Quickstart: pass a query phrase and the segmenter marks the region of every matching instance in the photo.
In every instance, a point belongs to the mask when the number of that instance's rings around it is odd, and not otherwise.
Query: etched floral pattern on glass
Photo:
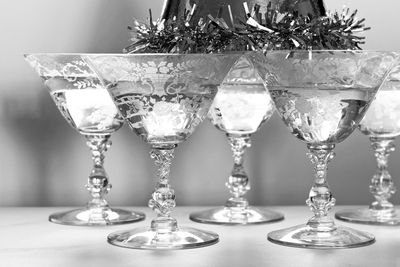
[[[59,110],[69,125],[76,130],[86,138],[86,143],[92,152],[93,166],[86,187],[92,197],[85,208],[52,214],[49,219],[56,223],[74,225],[107,225],[134,222],[144,219],[144,214],[136,212],[110,208],[104,197],[111,189],[108,176],[103,166],[106,152],[111,146],[111,134],[123,126],[123,120],[106,89],[102,86],[101,82],[80,54],[33,54],[25,56],[28,62],[42,79]]]
[[[383,225],[400,225],[400,210],[393,205],[389,200],[396,193],[396,187],[388,168],[389,155],[395,150],[395,138],[400,135],[400,66],[397,64],[385,81],[379,90],[375,98],[365,116],[359,126],[360,131],[364,134],[369,137],[371,145],[377,164],[377,169],[371,180],[369,190],[375,199],[368,208],[349,209],[339,211],[335,214],[336,218],[351,222],[368,224]]]
[[[179,227],[176,219],[172,217],[171,213],[176,204],[175,193],[169,182],[170,168],[176,146],[189,138],[205,117],[214,98],[218,87],[234,62],[238,59],[238,55],[162,54],[134,54],[130,55],[88,55],[87,59],[97,72],[110,93],[117,108],[132,130],[153,148],[149,154],[156,164],[158,181],[148,205],[158,216],[152,220],[150,228],[141,228],[113,233],[108,236],[108,241],[112,244],[124,247],[146,249],[179,249],[192,248],[210,245],[218,242],[218,234],[193,228]]]
[[[328,163],[333,159],[335,145],[345,140],[357,127],[364,115],[387,74],[391,69],[397,55],[389,52],[324,50],[326,51],[267,51],[264,60],[255,59],[255,63],[261,75],[265,80],[279,114],[291,133],[299,139],[306,143],[309,151],[308,156],[314,165],[315,174],[314,183],[309,193],[309,197],[306,202],[312,211],[314,216],[306,224],[271,232],[268,236],[269,240],[279,244],[299,247],[322,248],[337,248],[363,246],[374,242],[374,238],[371,234],[341,226],[337,226],[334,221],[329,215],[329,211],[334,205],[336,201],[328,185],[326,176]]]
[[[197,222],[206,223],[234,225],[240,224],[242,225],[271,222],[283,219],[283,215],[270,209],[250,206],[248,201],[244,196],[251,188],[250,180],[244,168],[244,157],[246,149],[251,147],[251,135],[255,133],[264,123],[270,119],[275,109],[274,104],[269,93],[264,86],[264,82],[260,77],[251,61],[248,53],[244,53],[230,71],[219,88],[208,114],[209,119],[217,128],[226,134],[228,140],[232,151],[233,159],[233,167],[229,177],[225,185],[229,190],[231,196],[226,202],[224,206],[203,211],[195,212],[190,214],[190,219]],[[262,54],[253,53],[253,55],[262,56]]]

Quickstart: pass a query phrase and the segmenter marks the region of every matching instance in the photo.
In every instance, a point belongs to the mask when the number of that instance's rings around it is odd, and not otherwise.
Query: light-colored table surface
[[[188,214],[192,211],[203,209],[198,207],[177,207],[174,213],[181,225],[196,227],[210,230],[219,233],[221,242],[212,246],[196,249],[177,251],[150,251],[126,249],[109,245],[106,241],[107,234],[113,231],[148,225],[153,215],[152,211],[147,208],[138,208],[134,209],[147,213],[147,220],[138,223],[116,226],[95,228],[67,226],[54,224],[47,221],[47,217],[51,212],[65,210],[65,208],[0,208],[0,267],[48,266],[59,267],[94,266],[98,267],[143,266],[151,266],[174,267],[183,266],[187,267],[208,266],[230,267],[239,266],[248,267],[252,266],[263,267],[291,266],[295,267],[312,266],[328,267],[333,266],[349,266],[400,267],[400,227],[383,227],[353,224],[342,222],[338,223],[373,233],[378,241],[372,245],[360,248],[332,250],[317,250],[285,247],[270,243],[267,239],[267,233],[273,230],[304,223],[311,214],[307,207],[273,207],[273,209],[284,213],[286,217],[284,221],[268,224],[248,226],[224,226],[200,224],[192,222],[188,219]],[[344,207],[336,207],[337,210]]]

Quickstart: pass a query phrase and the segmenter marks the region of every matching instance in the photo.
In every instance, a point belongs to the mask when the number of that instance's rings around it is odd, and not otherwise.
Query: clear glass
[[[207,246],[218,242],[219,236],[215,233],[193,228],[179,227],[175,218],[171,216],[172,211],[176,204],[175,199],[175,193],[169,182],[170,165],[174,156],[174,150],[178,144],[186,141],[204,119],[217,92],[218,87],[232,66],[238,59],[239,55],[167,54],[132,54],[130,55],[88,55],[87,60],[96,70],[112,96],[115,104],[131,129],[153,148],[150,154],[158,168],[157,175],[158,181],[148,205],[158,216],[153,219],[149,228],[142,228],[113,233],[108,236],[108,242],[114,245],[128,248],[161,250],[166,249],[186,249]]]
[[[374,235],[345,227],[336,225],[333,219],[328,215],[329,211],[336,203],[328,184],[326,175],[328,162],[334,158],[334,146],[346,139],[355,129],[367,110],[377,91],[387,74],[390,70],[395,58],[394,53],[365,51],[268,51],[262,61],[255,58],[255,63],[262,77],[264,77],[278,113],[292,134],[307,144],[309,152],[308,156],[314,165],[315,174],[314,182],[306,202],[314,215],[306,224],[272,232],[268,234],[268,239],[275,243],[289,246],[313,248],[343,248],[363,246],[374,242]]]
[[[92,198],[84,208],[51,214],[49,220],[54,223],[84,226],[99,226],[128,223],[143,220],[145,217],[143,213],[111,208],[105,199],[105,195],[110,191],[111,187],[108,176],[104,168],[105,153],[111,146],[111,134],[119,129],[123,124],[123,120],[114,105],[109,94],[95,74],[78,54],[32,54],[26,56],[26,61],[34,68],[49,90],[50,94],[62,115],[72,127],[85,137],[87,145],[92,152],[93,166],[86,187]]]
[[[212,123],[220,130],[226,134],[230,144],[233,153],[234,165],[226,185],[230,192],[231,196],[226,202],[224,206],[215,208],[208,210],[195,212],[190,214],[190,219],[197,222],[217,224],[236,225],[241,225],[263,223],[277,221],[283,219],[283,215],[277,212],[264,208],[260,208],[249,206],[249,202],[244,196],[250,189],[250,182],[243,165],[245,149],[251,147],[251,135],[257,131],[263,123],[270,119],[275,109],[273,102],[260,77],[251,61],[250,57],[243,55],[236,63],[230,71],[219,88],[217,94],[209,111],[208,116]],[[264,56],[261,54],[255,54],[255,56]]]
[[[379,225],[400,225],[400,210],[393,205],[389,200],[396,192],[392,178],[388,170],[388,160],[391,152],[395,151],[395,138],[400,135],[400,65],[397,65],[392,71],[379,90],[364,118],[359,125],[359,130],[364,134],[369,137],[371,144],[377,163],[377,169],[375,174],[372,178],[369,188],[375,200],[368,208],[350,209],[339,211],[335,214],[336,218],[346,221],[360,223]]]

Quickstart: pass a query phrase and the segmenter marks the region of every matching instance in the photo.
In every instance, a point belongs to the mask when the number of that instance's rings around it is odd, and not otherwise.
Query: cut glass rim
[[[122,57],[131,58],[148,56],[149,57],[165,56],[172,57],[176,57],[189,56],[197,57],[230,56],[242,56],[254,54],[267,56],[269,54],[287,53],[306,54],[329,53],[349,53],[360,54],[377,53],[388,54],[393,53],[400,57],[400,50],[395,51],[385,50],[266,50],[264,51],[233,51],[222,53],[140,53],[136,54],[122,53],[91,53],[65,52],[67,53],[59,52],[51,52],[49,53],[43,52],[25,53],[23,54],[24,58],[31,56],[79,56],[83,57],[88,56],[99,56]]]
[[[301,53],[320,52],[347,52],[366,53],[370,52],[395,53],[400,53],[400,50],[339,50],[331,49],[323,50],[325,49],[320,49],[318,50],[272,50],[258,51],[260,52],[296,52]],[[256,52],[258,52],[257,51],[253,51]]]
[[[44,52],[32,53],[24,53],[23,55],[24,59],[29,61],[29,57],[48,57],[54,59],[58,57],[75,57],[80,59],[88,65],[88,66],[95,76],[101,80],[99,73],[95,69],[92,64],[88,63],[88,58],[104,57],[105,58],[111,57],[125,58],[127,59],[148,57],[150,59],[156,59],[159,57],[181,58],[184,61],[186,56],[188,59],[197,57],[208,58],[218,57],[225,58],[230,56],[236,58],[232,66],[242,57],[251,55],[258,54],[258,52],[252,51],[236,51],[238,52],[217,53],[213,54],[191,53],[183,54],[185,53],[145,53],[139,54],[117,53],[83,53],[73,52],[69,53],[55,52],[48,53]],[[78,77],[86,77],[86,75],[72,75]]]
[[[239,55],[247,53],[254,53],[277,52],[296,52],[300,53],[321,52],[351,52],[362,53],[375,52],[396,53],[400,53],[400,50],[341,50],[329,49],[323,50],[325,49],[313,50],[279,50],[275,50],[255,51],[232,51],[220,53],[134,53],[136,54],[130,53],[99,53],[93,52],[95,53],[87,52],[82,53],[76,52],[32,52],[24,53],[23,56],[34,55],[99,55],[122,56],[136,56],[165,55],[177,55],[175,56],[182,55],[203,55],[201,56],[208,55]]]
[[[31,56],[39,56],[43,55],[56,56],[119,56],[128,57],[151,56],[219,56],[236,55],[240,55],[254,53],[260,53],[262,52],[252,51],[233,51],[235,52],[219,53],[208,53],[210,54],[202,53],[147,53],[134,54],[122,53],[47,53],[43,52],[33,53],[24,53],[23,55],[24,57]],[[284,50],[280,50],[278,51],[282,51]]]

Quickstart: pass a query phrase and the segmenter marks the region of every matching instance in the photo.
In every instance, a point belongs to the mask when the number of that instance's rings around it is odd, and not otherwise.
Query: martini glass
[[[360,223],[382,225],[400,225],[400,212],[389,200],[396,190],[391,176],[387,169],[389,154],[395,150],[395,138],[400,135],[400,65],[397,65],[392,71],[379,90],[364,118],[359,125],[359,130],[364,134],[369,137],[373,151],[377,161],[377,170],[371,181],[369,188],[375,200],[368,208],[354,209],[339,211],[335,214],[336,218],[346,221]]]
[[[251,135],[257,131],[263,123],[270,119],[275,109],[273,102],[261,79],[247,55],[243,55],[230,71],[219,88],[217,94],[209,111],[208,116],[212,123],[220,130],[225,133],[228,139],[233,153],[234,165],[226,185],[230,192],[231,196],[226,202],[224,206],[197,212],[190,214],[190,219],[197,222],[218,224],[237,225],[263,223],[277,221],[283,219],[283,215],[265,208],[258,208],[250,206],[248,200],[243,197],[250,188],[250,184],[248,176],[245,171],[243,165],[244,154],[246,149],[251,146]],[[257,56],[263,56],[261,53]]]
[[[24,56],[28,62],[43,80],[60,112],[70,125],[86,138],[86,143],[92,152],[93,166],[86,187],[92,197],[84,208],[51,214],[49,218],[51,222],[62,224],[84,226],[96,226],[128,223],[143,220],[145,217],[143,213],[111,208],[104,197],[111,189],[108,176],[103,166],[106,152],[111,146],[111,134],[116,131],[123,125],[123,121],[113,103],[107,91],[101,84],[100,80],[79,55],[69,54],[32,54]]]
[[[328,215],[328,211],[336,204],[328,185],[326,175],[328,162],[334,158],[334,146],[346,139],[356,128],[390,69],[395,58],[393,54],[384,52],[352,51],[324,51],[268,51],[263,61],[256,63],[260,72],[265,79],[272,98],[279,114],[292,134],[307,144],[309,152],[308,156],[315,166],[315,180],[306,203],[315,215],[305,224],[269,233],[268,238],[272,242],[287,246],[317,248],[339,248],[365,246],[374,242],[374,235],[346,227],[336,225],[333,219]]]
[[[153,209],[158,216],[152,220],[150,228],[141,228],[113,233],[108,236],[108,242],[117,246],[140,249],[185,249],[206,246],[218,242],[218,234],[193,228],[178,227],[177,220],[171,216],[172,209],[176,206],[175,193],[169,182],[170,165],[174,156],[174,149],[188,138],[205,117],[214,98],[218,87],[232,66],[239,57],[238,55],[170,54],[126,54],[124,55],[91,55],[87,56],[88,61],[98,73],[113,98],[115,104],[131,129],[152,147],[150,155],[158,169],[157,173],[158,181],[149,203],[149,207]]]

